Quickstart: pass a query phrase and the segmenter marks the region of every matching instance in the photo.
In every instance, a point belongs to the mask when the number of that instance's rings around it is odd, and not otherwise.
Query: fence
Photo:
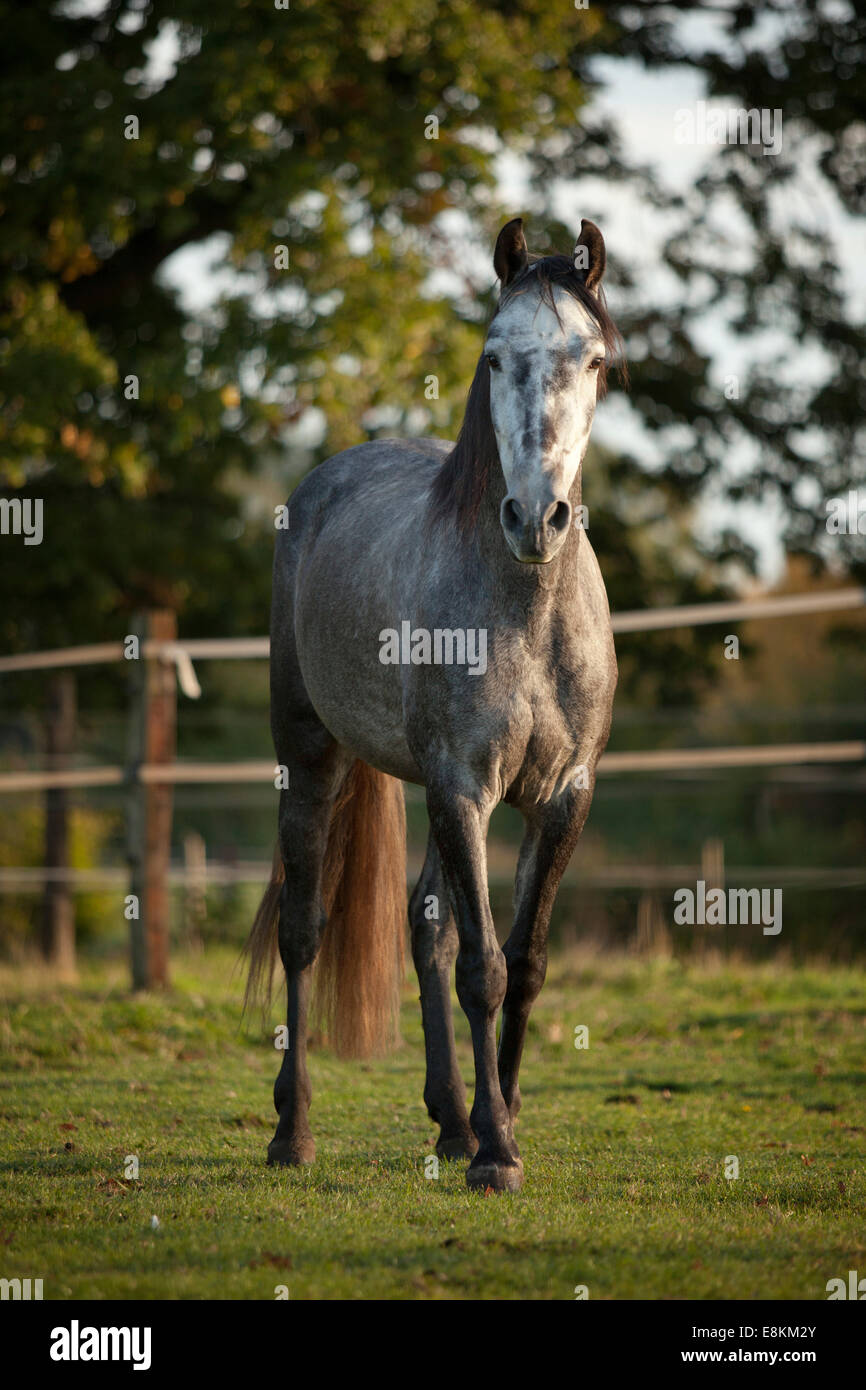
[[[195,700],[201,692],[193,661],[268,658],[268,638],[177,640],[174,614],[154,611],[136,620],[126,641],[0,657],[0,675],[37,671],[63,672],[53,687],[48,727],[49,766],[45,770],[0,772],[0,793],[46,792],[46,868],[0,871],[0,889],[16,891],[39,880],[46,893],[43,944],[46,956],[63,969],[74,962],[74,930],[69,889],[78,877],[68,864],[67,793],[78,788],[124,787],[129,891],[133,987],[141,988],[168,983],[169,886],[174,876],[170,860],[173,785],[274,781],[276,768],[269,761],[253,760],[231,763],[180,762],[176,760],[176,690]],[[129,749],[126,766],[70,767],[75,692],[67,673],[76,667],[125,662],[130,666]],[[606,753],[599,764],[599,776],[694,769],[764,767],[779,765],[866,762],[866,739],[841,742]],[[866,589],[858,587],[819,593],[612,614],[613,631],[623,633],[851,610],[866,606]],[[121,882],[121,875],[103,869],[102,882]],[[246,874],[260,876],[260,865]]]

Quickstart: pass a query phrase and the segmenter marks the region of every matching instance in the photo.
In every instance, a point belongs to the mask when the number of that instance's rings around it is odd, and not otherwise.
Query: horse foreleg
[[[466,1173],[470,1189],[517,1190],[523,1181],[522,1163],[513,1137],[511,1117],[502,1096],[496,1064],[496,1018],[506,990],[506,963],[496,938],[488,895],[485,838],[490,813],[481,795],[473,799],[447,785],[428,785],[428,811],[456,916],[459,944],[456,971],[457,993],[470,1025],[475,1063],[476,1087],[470,1120],[479,1148]]]
[[[558,887],[588,814],[591,791],[569,792],[533,815],[521,847],[515,889],[515,915],[513,927],[503,949],[508,971],[498,1055],[498,1071],[503,1096],[513,1122],[521,1106],[518,1076],[530,1011],[544,983],[547,966],[547,944],[550,916]]]
[[[413,958],[419,982],[426,1055],[426,1076],[424,1098],[430,1118],[441,1127],[436,1147],[437,1155],[447,1158],[471,1157],[476,1151],[477,1142],[472,1132],[467,1111],[465,1086],[457,1064],[450,990],[451,969],[458,951],[458,935],[451,911],[435,839],[430,834],[422,872],[409,903]]]

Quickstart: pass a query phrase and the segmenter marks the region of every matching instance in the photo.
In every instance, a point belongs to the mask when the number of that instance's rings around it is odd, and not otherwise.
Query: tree
[[[560,16],[538,0],[506,4],[456,3],[443,22],[434,4],[295,2],[290,10],[197,0],[152,5],[111,0],[95,13],[38,12],[3,3],[0,14],[17,41],[7,55],[0,109],[0,200],[3,204],[0,270],[0,441],[4,489],[44,500],[45,538],[38,548],[6,536],[0,551],[3,578],[18,600],[0,619],[5,650],[116,636],[129,609],[150,602],[180,609],[187,632],[261,630],[267,606],[270,531],[248,483],[262,454],[282,446],[287,428],[315,406],[326,412],[330,451],[364,437],[363,413],[383,404],[445,424],[472,371],[479,307],[423,293],[432,265],[426,230],[439,212],[450,207],[492,227],[493,153],[485,132],[531,137],[552,118],[571,121],[583,98],[566,55],[597,23],[577,10]],[[216,305],[200,314],[165,283],[165,266],[174,253],[218,237],[216,274],[234,272]],[[172,54],[160,73],[151,60],[156,39]],[[439,402],[424,395],[429,378],[436,377]]]
[[[319,413],[327,427],[315,458],[381,431],[454,434],[491,302],[492,276],[473,274],[469,248],[491,244],[503,212],[495,200],[495,156],[502,148],[530,153],[539,219],[531,225],[533,249],[568,246],[575,232],[553,218],[548,195],[555,180],[589,171],[629,183],[689,226],[710,212],[677,200],[624,159],[615,135],[591,114],[592,58],[604,52],[656,64],[683,61],[670,6],[554,10],[537,0],[454,4],[445,22],[432,2],[338,0],[329,6],[299,0],[289,9],[187,0],[161,4],[111,0],[94,13],[35,15],[15,7],[16,47],[0,97],[0,199],[3,203],[0,435],[5,486],[45,500],[45,539],[41,547],[0,546],[0,568],[21,599],[0,618],[6,650],[117,635],[129,610],[147,603],[176,607],[186,632],[262,630],[268,600],[270,520],[261,485],[263,463],[286,458],[296,431]],[[599,510],[595,534],[609,551],[615,602],[634,604],[714,596],[712,559],[749,555],[734,536],[709,557],[690,541],[690,510],[738,431],[763,444],[764,472],[740,488],[783,484],[795,427],[762,409],[770,387],[756,375],[734,407],[713,387],[710,357],[695,346],[696,305],[685,302],[661,323],[646,294],[622,323],[635,346],[633,401],[651,429],[687,428],[690,441],[649,484],[637,458],[598,458],[632,512]],[[702,672],[710,633],[645,641],[643,692],[686,690]],[[199,309],[166,276],[173,256],[206,247],[221,294]],[[828,393],[810,402],[806,417],[853,439],[855,386],[845,365],[832,420]],[[735,83],[736,61],[708,53],[692,56],[718,92]],[[648,544],[636,498],[670,521],[668,545]],[[698,275],[674,236],[667,255],[686,283]],[[745,34],[758,7],[746,5],[731,13],[731,29]],[[806,52],[824,51],[839,35],[823,26]],[[734,282],[720,272],[713,283],[721,300]],[[728,153],[737,166],[755,156],[736,146]],[[816,307],[804,289],[796,312]],[[759,192],[748,205],[761,225]],[[758,320],[749,307],[741,331]]]
[[[787,0],[696,6],[683,0],[663,5],[632,1],[605,6],[606,25],[573,55],[575,73],[588,84],[597,54],[635,60],[656,71],[684,64],[704,75],[708,96],[732,107],[780,114],[781,149],[769,158],[758,143],[728,143],[693,188],[682,195],[667,192],[649,172],[624,162],[613,122],[583,123],[564,151],[558,144],[533,156],[533,176],[539,203],[549,206],[552,177],[574,176],[586,167],[625,181],[677,220],[663,256],[682,284],[680,305],[659,315],[649,286],[634,286],[634,306],[620,323],[631,346],[632,399],[646,426],[666,443],[666,476],[679,496],[699,496],[721,480],[729,499],[782,503],[786,546],[862,577],[866,574],[866,536],[855,527],[829,537],[828,502],[866,484],[864,334],[862,310],[852,302],[840,268],[838,235],[866,210],[866,95],[861,76],[866,53],[866,11],[852,4]],[[709,354],[698,347],[698,328],[710,321],[734,344],[726,353],[738,389],[725,393]],[[699,9],[702,16],[701,42],[685,45],[683,20]],[[718,554],[751,558],[741,540],[731,532],[721,538]],[[726,467],[736,449],[748,458],[748,468],[735,474]],[[760,337],[770,329],[777,337],[769,351],[760,349]],[[706,20],[715,21],[716,37],[707,38]]]

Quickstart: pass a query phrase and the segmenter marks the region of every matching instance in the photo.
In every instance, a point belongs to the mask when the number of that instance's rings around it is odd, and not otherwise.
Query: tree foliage
[[[553,7],[540,0],[456,1],[445,10],[432,0],[293,0],[288,10],[244,0],[112,0],[93,7],[0,5],[8,46],[0,103],[0,455],[4,492],[45,499],[45,542],[31,549],[3,537],[0,572],[18,601],[4,608],[0,624],[5,650],[117,636],[131,608],[155,603],[177,607],[187,633],[261,631],[268,602],[270,523],[260,476],[316,417],[326,423],[319,456],[381,432],[455,433],[488,308],[470,252],[474,241],[489,246],[504,210],[496,202],[496,156],[503,148],[529,155],[538,220],[534,248],[566,247],[575,230],[556,224],[549,193],[555,180],[593,173],[627,183],[678,221],[664,254],[683,284],[682,303],[660,316],[649,286],[630,286],[628,266],[618,266],[620,288],[633,292],[623,325],[632,346],[633,404],[651,430],[679,438],[647,495],[672,549],[641,539],[641,461],[609,456],[596,530],[610,552],[613,601],[623,605],[709,595],[711,567],[685,531],[689,506],[718,475],[738,438],[755,445],[754,468],[730,485],[733,494],[784,498],[791,542],[821,553],[823,516],[802,485],[810,477],[825,491],[852,485],[864,402],[860,325],[851,321],[829,239],[791,216],[782,230],[770,204],[792,182],[807,147],[847,211],[863,211],[862,97],[855,80],[864,23],[785,0],[716,10],[736,42],[722,52],[681,49],[676,18],[688,4]],[[705,73],[710,94],[784,107],[787,141],[776,161],[734,145],[687,196],[670,194],[624,156],[615,131],[592,114],[592,59],[601,54],[637,59],[655,68],[687,61]],[[808,389],[781,381],[772,364],[752,370],[738,402],[723,399],[695,333],[702,316],[719,308],[743,343],[770,321],[795,342],[821,344],[831,369]],[[204,307],[167,272],[195,247],[208,251],[213,294]],[[733,199],[750,226],[748,266],[731,265],[717,218]],[[686,681],[701,664],[691,638],[672,638],[661,666]],[[775,13],[787,37],[763,50],[748,43],[760,10]],[[850,537],[843,558],[862,563],[862,539]],[[728,536],[718,554],[745,552]]]

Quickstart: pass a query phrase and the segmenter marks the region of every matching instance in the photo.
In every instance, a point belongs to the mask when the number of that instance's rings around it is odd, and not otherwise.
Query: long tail
[[[323,893],[327,922],[314,971],[313,1016],[340,1057],[357,1058],[377,1054],[398,1038],[400,990],[404,971],[406,915],[406,827],[402,783],[357,759],[352,766],[332,811],[323,869]],[[278,952],[279,903],[284,879],[283,865],[277,849],[270,880],[257,911],[245,949],[250,961],[244,1008],[260,1000],[268,1007]]]

